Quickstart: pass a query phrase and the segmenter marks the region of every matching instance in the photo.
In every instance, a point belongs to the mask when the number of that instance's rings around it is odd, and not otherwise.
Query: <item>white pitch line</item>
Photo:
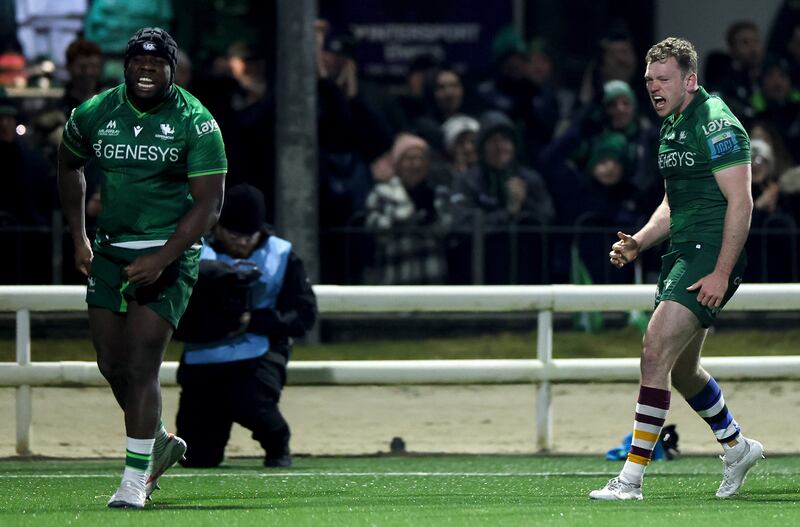
[[[606,476],[612,474],[609,470],[600,472],[463,472],[290,472],[268,473],[176,473],[163,476],[167,478],[224,477],[288,478],[307,477],[551,477],[574,476]],[[119,478],[119,474],[0,474],[0,479],[21,479],[32,478],[49,479],[102,478]]]

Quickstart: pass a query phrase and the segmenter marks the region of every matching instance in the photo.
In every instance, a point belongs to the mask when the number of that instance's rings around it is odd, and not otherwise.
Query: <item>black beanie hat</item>
[[[232,187],[227,191],[219,221],[219,225],[226,229],[242,234],[252,234],[260,230],[266,222],[266,208],[263,193],[257,188],[247,184],[240,184]]]
[[[170,83],[174,77],[177,61],[177,45],[174,39],[163,29],[156,27],[147,27],[138,30],[128,42],[124,57],[124,65],[126,69],[131,57],[139,55],[151,55],[163,58],[169,63],[171,70],[171,74]]]

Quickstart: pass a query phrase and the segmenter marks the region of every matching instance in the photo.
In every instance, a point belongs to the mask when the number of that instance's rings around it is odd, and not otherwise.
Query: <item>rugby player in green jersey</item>
[[[709,328],[718,313],[739,286],[746,261],[743,247],[748,234],[752,209],[749,139],[742,125],[720,98],[709,95],[697,82],[697,52],[689,41],[676,38],[668,38],[649,49],[646,58],[645,83],[655,111],[664,120],[661,128],[658,161],[660,171],[665,180],[665,197],[645,226],[632,236],[621,232],[609,255],[612,264],[620,268],[636,259],[641,252],[669,238],[669,249],[662,259],[662,268],[657,287],[655,309],[644,338],[641,359],[641,383],[635,418],[632,445],[622,471],[603,488],[590,493],[590,498],[608,500],[642,499],[641,487],[645,468],[651,459],[669,408],[672,384],[685,398],[692,408],[707,422],[723,449],[724,475],[716,495],[723,499],[738,493],[746,474],[763,456],[763,447],[759,442],[744,437],[726,404],[720,386],[700,365],[701,350]]]
[[[142,508],[161,475],[184,455],[186,443],[167,432],[160,421],[161,405],[159,371],[167,345],[186,306],[197,277],[201,235],[215,225],[221,209],[227,165],[221,133],[213,118],[197,99],[173,82],[177,60],[177,45],[169,34],[159,28],[142,28],[130,39],[125,55],[125,83],[93,97],[75,109],[66,124],[58,156],[58,182],[63,208],[73,237],[76,268],[87,276],[88,315],[98,365],[123,411],[127,438],[127,455],[122,481],[108,506]],[[102,206],[93,243],[88,240],[84,219],[84,165],[91,159],[102,171],[100,187]]]

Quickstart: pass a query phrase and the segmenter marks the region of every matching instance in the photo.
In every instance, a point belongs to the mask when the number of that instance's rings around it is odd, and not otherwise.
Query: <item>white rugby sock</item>
[[[123,477],[123,481],[128,480],[144,487],[147,477],[147,472],[150,464],[154,442],[154,439],[140,439],[127,437],[127,446],[125,466]]]

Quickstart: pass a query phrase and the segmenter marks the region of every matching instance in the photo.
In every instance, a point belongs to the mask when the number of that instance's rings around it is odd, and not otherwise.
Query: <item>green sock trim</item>
[[[131,468],[136,470],[140,472],[145,472],[149,465],[149,460],[147,461],[132,459],[128,458],[126,461],[125,465],[127,468]]]
[[[129,458],[134,458],[136,459],[149,461],[151,456],[149,455],[151,454],[142,454],[134,452],[127,450],[126,453],[126,457]]]
[[[149,454],[141,454],[133,452],[127,449],[126,454],[126,459],[125,463],[126,467],[129,467],[141,471],[146,471],[149,465],[151,457]]]

